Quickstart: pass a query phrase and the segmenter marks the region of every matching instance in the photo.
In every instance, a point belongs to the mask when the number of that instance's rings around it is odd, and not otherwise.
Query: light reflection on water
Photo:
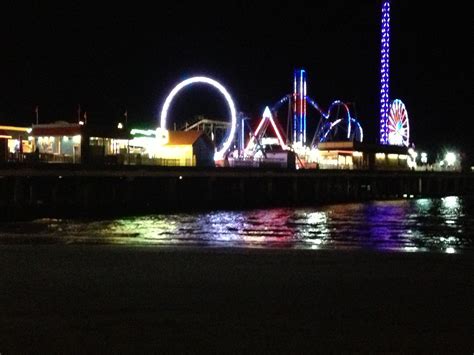
[[[176,246],[244,247],[318,249],[355,249],[390,250],[407,252],[438,251],[452,254],[463,251],[474,250],[474,211],[472,201],[456,197],[448,197],[440,199],[427,199],[388,201],[334,205],[314,208],[295,208],[237,211],[220,211],[201,213],[190,213],[153,215],[101,221],[61,220],[44,219],[26,223],[0,223],[0,244],[48,243],[93,244],[157,245]]]

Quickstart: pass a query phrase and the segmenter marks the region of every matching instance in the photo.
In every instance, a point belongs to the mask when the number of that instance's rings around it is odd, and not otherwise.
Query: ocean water
[[[194,213],[161,214],[102,220],[41,219],[28,222],[0,222],[0,244],[108,244],[188,247],[186,246],[210,247],[273,248],[318,249],[348,249],[386,251],[461,253],[474,251],[474,203],[472,199],[451,196],[443,198],[382,201],[331,205],[312,208],[283,208],[237,211],[218,211]]]

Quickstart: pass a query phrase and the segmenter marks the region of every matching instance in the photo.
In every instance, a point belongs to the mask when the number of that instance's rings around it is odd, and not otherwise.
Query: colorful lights
[[[329,133],[337,126],[342,122],[347,122],[346,133],[347,131],[346,138],[350,140],[356,140],[362,142],[364,137],[363,130],[360,124],[356,119],[351,117],[349,108],[346,104],[339,100],[334,101],[329,107],[327,112],[323,111],[319,105],[315,101],[308,97],[307,98],[307,102],[311,105],[321,114],[323,118],[327,121],[320,125],[315,135],[318,137],[318,142],[324,142],[328,140]],[[328,121],[336,107],[337,107],[339,112],[339,107],[343,108],[346,114],[345,119],[339,118],[332,122]],[[352,131],[352,124],[357,128]]]
[[[185,80],[175,86],[166,99],[161,111],[160,120],[160,126],[162,129],[166,129],[168,111],[172,101],[179,91],[189,85],[197,83],[207,84],[212,86],[218,90],[224,97],[229,107],[231,116],[231,129],[222,146],[215,154],[215,160],[223,159],[225,154],[229,149],[233,141],[236,130],[237,120],[236,109],[232,98],[226,89],[218,82],[210,78],[201,76],[197,76]]]
[[[297,104],[296,104],[298,99],[297,96],[297,87],[298,89],[297,82],[297,73],[295,70],[294,77],[294,82],[293,101],[293,143],[297,142],[297,133],[298,121],[297,108]]]
[[[285,150],[288,148],[285,143],[281,134],[274,120],[269,107],[267,106],[264,111],[262,117],[262,118],[254,134],[250,140],[245,150],[248,151],[253,148],[256,142],[255,141],[260,134],[262,129],[262,128],[267,120],[269,121],[272,126],[277,137],[279,143],[281,147]]]
[[[363,130],[362,127],[358,121],[353,118],[351,118],[352,122],[356,124],[356,125],[359,130],[359,141],[362,142],[364,138]]]
[[[381,42],[381,79],[380,102],[380,144],[389,144],[388,120],[389,110],[389,81],[390,37],[390,1],[384,1],[382,8],[382,19]]]
[[[341,101],[337,100],[331,103],[327,112],[324,112],[317,103],[313,100],[309,98],[308,99],[309,103],[322,115],[325,120],[329,119],[331,115],[334,108],[338,106],[342,106],[346,113],[346,121],[348,122],[348,126],[350,126],[351,118],[350,111],[347,105]],[[347,138],[351,137],[350,136],[350,129],[349,127]]]
[[[386,128],[388,133],[388,144],[393,145],[404,146],[409,147],[410,131],[408,113],[404,104],[401,100],[397,99],[392,102],[390,106],[390,111]]]
[[[306,82],[306,74],[305,70],[295,70],[294,75],[294,93],[293,124],[294,122],[293,131],[293,143],[294,145],[298,143],[303,147],[306,143],[306,99],[307,95],[306,91],[307,87]]]
[[[275,134],[276,134],[281,147],[284,149],[288,149],[287,148],[280,132],[279,131],[277,126],[276,125],[270,110],[268,106],[267,106],[264,111],[263,116],[264,120],[266,118],[268,118],[274,130]]]

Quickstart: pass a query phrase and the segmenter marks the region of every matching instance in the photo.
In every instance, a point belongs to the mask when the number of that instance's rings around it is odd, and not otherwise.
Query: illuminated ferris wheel
[[[404,104],[401,100],[397,99],[391,103],[389,112],[388,123],[388,142],[390,145],[407,146],[409,145],[409,122],[408,113]]]

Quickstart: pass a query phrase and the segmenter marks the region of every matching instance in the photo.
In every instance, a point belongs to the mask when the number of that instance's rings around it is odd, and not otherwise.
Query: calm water
[[[237,211],[221,211],[201,213],[186,213],[166,215],[152,215],[101,221],[43,219],[25,223],[0,223],[0,244],[54,243],[77,244],[110,244],[176,246],[245,247],[319,249],[361,249],[407,251],[411,252],[428,251],[455,253],[474,250],[474,201],[452,196],[439,199],[421,199],[332,205],[315,208],[295,208]]]

